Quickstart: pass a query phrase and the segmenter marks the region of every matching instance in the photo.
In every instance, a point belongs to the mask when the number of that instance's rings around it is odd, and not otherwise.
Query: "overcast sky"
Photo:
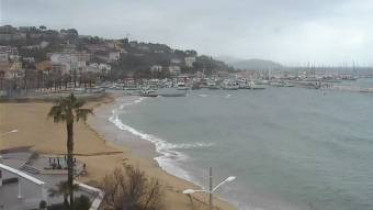
[[[353,61],[359,65],[373,65],[373,0],[187,0],[63,0],[1,0],[0,17],[1,25],[10,24],[15,26],[38,25],[44,24],[48,27],[56,29],[65,28],[76,28],[80,34],[96,35],[108,38],[122,38],[129,34],[130,40],[164,43],[176,48],[187,49],[195,49],[199,52],[213,56],[231,56],[239,58],[255,58],[270,59],[289,65],[304,65],[308,63],[322,65],[351,65]]]

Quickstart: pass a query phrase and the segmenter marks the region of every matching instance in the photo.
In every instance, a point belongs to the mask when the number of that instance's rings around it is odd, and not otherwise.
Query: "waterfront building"
[[[169,65],[169,70],[171,75],[174,76],[180,75],[181,73],[181,69],[180,67],[175,65],[171,65],[170,67]]]
[[[192,68],[194,63],[196,62],[196,57],[192,56],[194,57],[185,57],[184,60],[186,66]]]

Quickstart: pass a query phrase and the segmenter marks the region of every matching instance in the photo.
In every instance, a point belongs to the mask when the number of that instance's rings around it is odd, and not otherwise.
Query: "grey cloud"
[[[166,43],[172,46],[187,49],[194,48],[200,52],[212,55],[230,55],[242,58],[251,58],[255,57],[271,59],[288,64],[295,64],[311,62],[332,65],[355,61],[364,64],[373,64],[372,60],[373,54],[371,50],[373,43],[372,36],[373,5],[370,0],[357,0],[353,1],[341,0],[310,0],[306,1],[296,0],[209,0],[202,1],[192,0],[186,1],[164,0],[126,0],[101,1],[95,0],[2,0],[1,11],[1,24],[26,25],[33,25],[44,24],[50,27],[76,27],[80,33],[98,35],[111,38],[120,38],[130,32],[132,38],[147,41]]]

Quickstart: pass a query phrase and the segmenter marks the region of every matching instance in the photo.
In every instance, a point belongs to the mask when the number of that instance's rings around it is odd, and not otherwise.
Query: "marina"
[[[225,77],[218,77],[216,76],[208,78],[200,78],[192,76],[185,76],[168,79],[152,79],[151,82],[147,79],[139,79],[134,83],[129,85],[128,81],[114,83],[108,87],[102,86],[95,87],[96,89],[123,90],[125,94],[142,96],[147,97],[155,97],[159,96],[164,97],[185,97],[191,91],[198,91],[202,89],[217,90],[264,90],[268,88],[295,88],[318,89],[333,91],[343,91],[365,93],[373,93],[373,85],[364,87],[359,87],[357,83],[360,80],[365,80],[370,78],[357,78],[345,75],[330,77],[332,76],[316,77],[284,77],[286,78],[274,77],[269,79],[263,78],[262,79],[258,78],[253,79],[249,77],[242,77],[235,75],[237,76]]]

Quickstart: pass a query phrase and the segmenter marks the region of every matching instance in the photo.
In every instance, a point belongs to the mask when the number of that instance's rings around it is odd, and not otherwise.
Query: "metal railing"
[[[45,187],[45,182],[42,181],[23,172],[19,170],[8,166],[0,163],[0,170],[2,169],[7,171],[21,178],[18,182],[18,193],[17,198],[21,199],[22,197],[23,199],[22,193],[22,179],[23,179],[24,179],[37,185],[40,186],[41,190],[42,199],[47,202],[47,190]]]

